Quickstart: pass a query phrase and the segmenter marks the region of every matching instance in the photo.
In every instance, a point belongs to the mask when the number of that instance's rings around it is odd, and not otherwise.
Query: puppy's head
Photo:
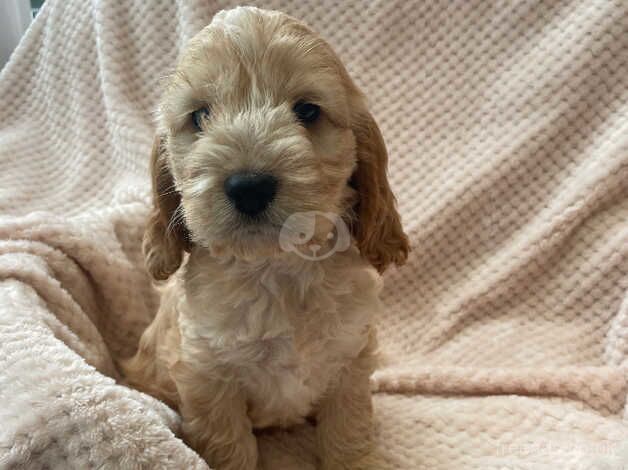
[[[283,14],[252,8],[238,8],[219,13],[210,24],[190,41],[164,94],[159,111],[159,128],[152,156],[154,207],[144,240],[144,249],[149,270],[155,279],[165,279],[180,266],[183,251],[195,244],[205,247],[218,256],[256,257],[270,256],[279,251],[279,233],[284,222],[294,213],[315,211],[338,214],[346,220],[363,256],[382,272],[391,263],[402,264],[407,257],[408,247],[386,176],[387,154],[379,129],[365,106],[363,97],[328,44],[301,23]]]

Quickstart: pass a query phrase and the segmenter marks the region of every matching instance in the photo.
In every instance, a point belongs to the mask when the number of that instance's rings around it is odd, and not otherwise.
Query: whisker
[[[183,208],[180,204],[175,210],[166,228],[166,234],[173,234],[175,229],[177,225],[184,224],[184,214],[182,210]]]
[[[165,196],[174,194],[178,194],[178,191],[176,189],[172,189],[172,190],[159,193],[160,196]]]

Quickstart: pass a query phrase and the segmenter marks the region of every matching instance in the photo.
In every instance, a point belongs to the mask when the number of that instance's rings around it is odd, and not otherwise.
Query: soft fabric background
[[[391,153],[390,176],[414,250],[407,266],[387,272],[380,340],[387,362],[373,377],[378,442],[369,469],[540,469],[625,470],[628,466],[628,4],[624,0],[522,1],[391,1],[295,2],[276,0],[262,4],[301,17],[330,41],[370,99]],[[186,39],[210,21],[215,11],[231,5],[230,1],[49,0],[0,77],[0,468],[205,468],[205,464],[175,436],[179,417],[162,403],[117,384],[113,358],[129,355],[158,302],[142,265],[139,244],[149,199],[147,166],[153,131],[152,116],[162,84]],[[267,469],[312,468],[311,428],[263,436],[261,447]]]

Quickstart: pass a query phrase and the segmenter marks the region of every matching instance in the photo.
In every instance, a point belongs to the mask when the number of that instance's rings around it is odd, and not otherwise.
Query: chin
[[[230,227],[225,230],[226,236],[208,240],[201,244],[209,249],[210,254],[218,258],[236,258],[246,260],[262,260],[280,255],[282,251],[278,242],[280,229],[270,224],[258,223],[245,226],[234,227]]]

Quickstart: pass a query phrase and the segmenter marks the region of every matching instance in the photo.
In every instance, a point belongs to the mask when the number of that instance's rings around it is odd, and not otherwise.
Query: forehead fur
[[[212,23],[190,40],[180,60],[168,90],[172,103],[183,104],[185,109],[161,109],[164,114],[181,115],[203,106],[209,105],[213,111],[220,112],[220,107],[228,107],[232,112],[234,107],[246,107],[266,105],[276,106],[286,102],[295,102],[301,99],[315,102],[325,108],[330,119],[343,127],[347,127],[347,99],[349,94],[355,94],[356,90],[343,66],[327,43],[302,23],[282,13],[265,11],[250,7],[240,7],[233,10],[224,11],[215,16]]]

